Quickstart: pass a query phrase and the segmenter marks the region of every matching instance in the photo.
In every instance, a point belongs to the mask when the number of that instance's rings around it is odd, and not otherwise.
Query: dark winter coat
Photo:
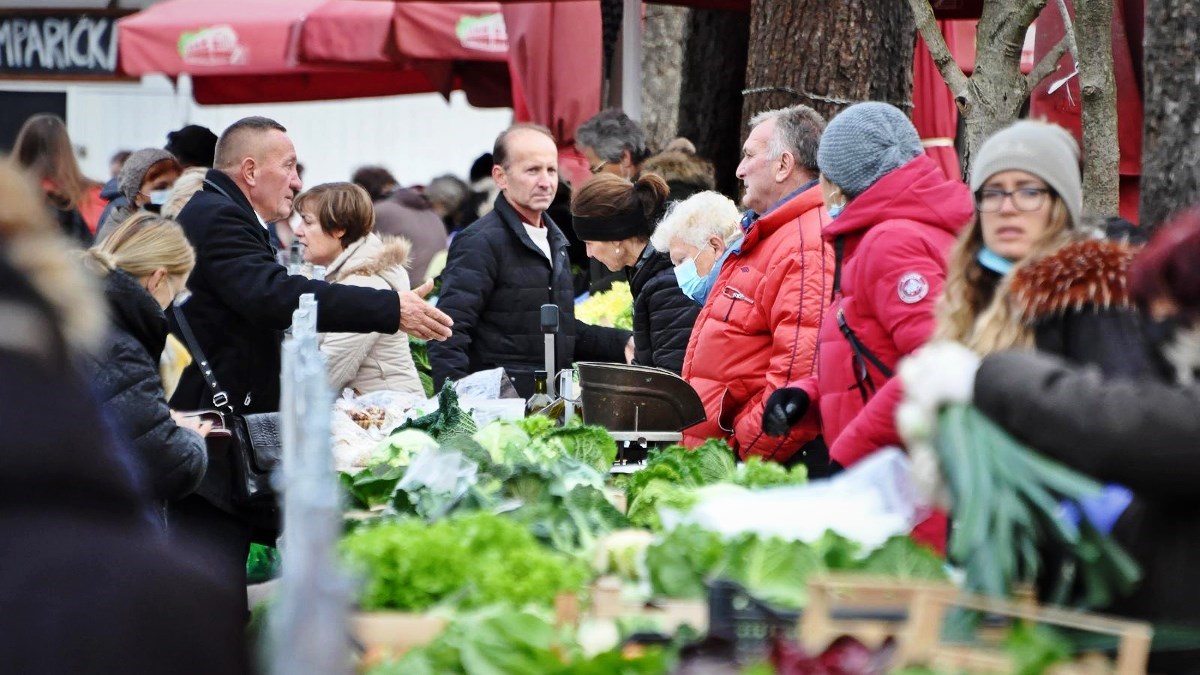
[[[158,362],[168,333],[166,317],[154,298],[133,278],[123,271],[115,270],[107,275],[104,285],[111,316],[111,332],[105,352],[88,361],[90,378],[105,412],[118,432],[128,439],[144,470],[155,498],[160,501],[175,501],[193,492],[198,486],[207,466],[206,440],[193,431],[179,427],[171,417],[158,368]]]
[[[633,334],[635,349],[634,364],[662,368],[680,374],[691,333],[701,308],[680,290],[669,256],[661,252],[653,252],[641,260],[638,266],[627,269],[633,301]]]
[[[248,201],[232,179],[216,169],[206,173],[204,189],[194,195],[177,217],[196,252],[196,265],[187,283],[192,296],[182,310],[221,387],[238,413],[272,412],[279,408],[281,364],[280,349],[284,329],[289,328],[301,294],[314,293],[318,304],[318,332],[396,332],[399,327],[399,301],[396,292],[325,283],[287,274],[287,270],[277,262],[267,234]],[[197,494],[219,508],[235,514],[231,501],[229,463],[225,457],[213,456]],[[177,410],[213,409],[212,394],[194,363],[185,369],[170,404]],[[175,324],[171,329],[182,339]]]
[[[541,221],[549,230],[549,243],[553,259],[552,264],[525,231],[520,217],[502,194],[496,198],[494,210],[457,234],[451,245],[437,307],[454,319],[453,336],[443,342],[431,342],[428,347],[435,387],[477,371],[503,366],[520,394],[530,396],[533,390],[532,372],[544,368],[545,341],[540,326],[540,306],[547,303],[557,304],[559,311],[559,331],[556,341],[556,369],[568,368],[575,360],[624,362],[624,348],[630,332],[591,326],[574,319],[574,296],[565,235],[545,213]]]
[[[374,204],[376,219],[375,231],[381,235],[402,236],[411,243],[411,251],[408,266],[408,273],[412,286],[418,286],[425,281],[430,262],[439,253],[447,249],[447,234],[441,218],[434,212],[428,198],[415,190],[403,188],[397,190],[390,196]]]
[[[1101,481],[1119,483],[1133,491],[1137,499],[1117,523],[1114,533],[1143,568],[1143,580],[1132,596],[1120,601],[1107,611],[1155,621],[1200,625],[1200,585],[1193,582],[1200,563],[1200,451],[1200,386],[1185,387],[1125,378],[1103,379],[1096,369],[1081,369],[1050,355],[1009,351],[986,356],[977,374],[974,389],[974,404],[1012,434],[1035,449]],[[1186,672],[1195,672],[1200,662],[1194,662]]]
[[[1126,278],[1136,250],[1124,243],[1098,240],[1082,240],[1067,244],[1045,257],[1021,266],[1014,271],[1009,287],[1009,297],[1015,302],[1022,321],[1033,330],[1036,347],[1040,351],[1060,355],[1076,364],[1099,366],[1105,375],[1139,378],[1158,376],[1158,372],[1144,338],[1140,319],[1129,298]]]
[[[94,237],[82,215],[78,209],[72,208],[59,208],[51,205],[51,213],[58,223],[63,233],[83,248],[91,247]]]
[[[220,587],[209,573],[190,562],[190,552],[169,545],[152,521],[150,501],[135,477],[138,463],[127,448],[115,441],[85,380],[72,370],[55,314],[24,277],[6,263],[0,241],[0,310],[8,326],[21,319],[22,332],[0,331],[0,429],[4,430],[0,469],[0,616],[7,617],[0,637],[0,659],[5,673],[37,673],[41,675],[143,673],[248,673],[236,594]],[[60,270],[50,265],[38,288],[66,283]]]

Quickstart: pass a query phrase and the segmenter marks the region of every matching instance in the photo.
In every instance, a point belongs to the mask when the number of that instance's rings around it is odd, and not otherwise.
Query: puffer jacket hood
[[[321,339],[321,349],[326,356],[331,385],[337,393],[346,387],[362,393],[385,390],[419,393],[425,392],[412,358],[408,337],[404,332],[392,334],[323,333]],[[331,283],[394,291],[410,290],[409,277],[405,267],[411,248],[410,242],[402,237],[384,237],[371,233],[352,244],[329,266],[326,279]]]
[[[1137,251],[1126,243],[1093,239],[1073,242],[1039,259],[1020,266],[1013,274],[1010,288],[1023,322],[1030,324],[1087,306],[1099,309],[1132,309],[1127,279],[1128,272]]]
[[[385,277],[394,290],[408,290],[411,281],[405,272],[402,280],[396,270],[402,271],[409,263],[412,245],[407,239],[397,236],[380,235],[371,233],[348,246],[328,268],[326,274],[326,280],[336,283],[352,275]]]
[[[955,236],[973,215],[973,204],[968,187],[960,181],[948,180],[939,165],[926,155],[920,155],[905,165],[881,178],[865,192],[849,203],[841,214],[823,229],[825,238],[831,241],[841,235],[861,234],[883,220],[907,220],[943,230]]]

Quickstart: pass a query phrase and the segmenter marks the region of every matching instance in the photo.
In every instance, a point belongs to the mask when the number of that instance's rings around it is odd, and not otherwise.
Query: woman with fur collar
[[[1019,121],[986,140],[971,170],[970,185],[976,200],[976,216],[960,236],[951,257],[946,286],[939,306],[937,338],[959,341],[982,355],[1014,347],[1051,352],[1076,363],[1097,365],[1111,376],[1143,377],[1154,372],[1136,312],[1131,307],[1126,279],[1135,250],[1124,243],[1099,240],[1081,231],[1082,191],[1077,144],[1063,128],[1039,121]]]
[[[403,238],[382,238],[374,233],[375,215],[370,197],[364,189],[352,183],[326,183],[315,187],[297,197],[294,207],[303,220],[295,235],[304,247],[303,257],[306,262],[326,267],[326,281],[384,290],[404,291],[411,289],[406,266],[411,245]],[[384,390],[423,394],[424,390],[412,358],[407,335],[399,331],[395,335],[343,333],[326,333],[321,336],[321,350],[326,356],[331,385],[336,393],[348,388],[360,393]]]

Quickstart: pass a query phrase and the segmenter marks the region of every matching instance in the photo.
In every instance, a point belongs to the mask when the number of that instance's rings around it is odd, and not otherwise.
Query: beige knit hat
[[[1041,121],[1021,120],[995,133],[982,144],[972,164],[970,178],[970,189],[975,193],[992,176],[1003,171],[1018,170],[1030,173],[1045,181],[1063,201],[1070,215],[1073,227],[1080,227],[1082,214],[1082,192],[1079,148],[1073,137],[1061,126]]]

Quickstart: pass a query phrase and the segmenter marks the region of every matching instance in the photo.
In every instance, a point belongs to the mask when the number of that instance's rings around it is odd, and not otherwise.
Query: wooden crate
[[[708,627],[708,606],[704,601],[679,600],[661,600],[650,606],[644,604],[627,602],[621,598],[621,581],[612,577],[600,577],[590,589],[590,606],[587,614],[587,618],[610,619],[637,617],[653,619],[666,632],[671,633],[683,625],[688,625],[702,633],[706,632]]]
[[[949,583],[933,583],[854,575],[827,575],[809,582],[809,601],[799,626],[800,643],[812,653],[820,653],[836,636],[849,635],[876,649],[889,637],[895,637],[898,647],[895,666],[926,665],[940,672],[1013,673],[1013,664],[1001,647],[1006,628],[982,629],[977,635],[980,644],[963,645],[942,642],[941,635],[945,617],[950,608],[963,608],[1002,617],[1114,636],[1119,640],[1115,663],[1096,655],[1086,655],[1075,662],[1054,667],[1052,673],[1109,673],[1132,675],[1145,672],[1153,629],[1147,623],[1038,605],[1028,590],[1013,600],[999,600],[965,593]]]

